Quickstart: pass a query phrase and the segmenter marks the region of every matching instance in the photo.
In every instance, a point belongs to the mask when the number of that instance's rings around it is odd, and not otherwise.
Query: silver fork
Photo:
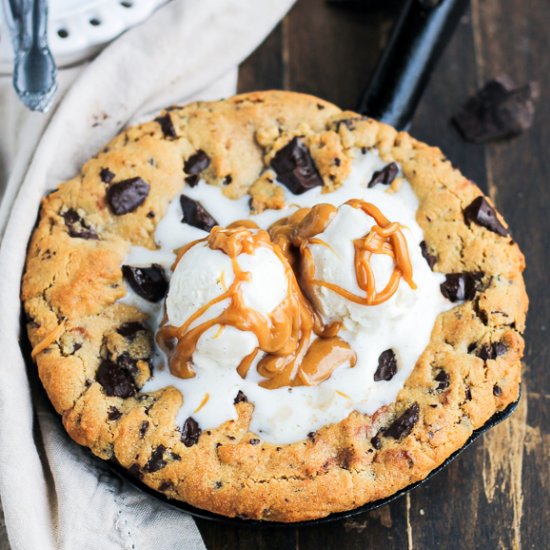
[[[14,61],[13,84],[16,92],[25,106],[34,111],[47,112],[51,106],[57,89],[57,70],[55,62],[48,45],[47,36],[48,4],[46,0],[2,0],[5,17],[10,34],[14,55]]]

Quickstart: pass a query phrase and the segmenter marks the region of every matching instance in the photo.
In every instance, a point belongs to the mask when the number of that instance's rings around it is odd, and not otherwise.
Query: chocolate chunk
[[[421,241],[420,246],[422,255],[427,262],[431,270],[432,269],[433,271],[433,267],[437,261],[437,257],[431,254],[428,250],[427,245],[425,241]]]
[[[237,404],[243,402],[248,402],[248,399],[244,393],[240,390],[239,390],[236,397],[235,396],[234,404]]]
[[[464,104],[460,111],[453,117],[453,121],[464,138],[468,141],[479,143],[510,137],[516,135],[530,127],[532,123],[535,109],[534,103],[539,94],[538,84],[532,83],[518,89],[508,77],[502,77],[490,81]]]
[[[198,183],[200,179],[200,177],[197,173],[193,175],[188,176],[185,178],[185,182],[191,187],[195,187]]]
[[[446,280],[439,286],[443,295],[452,302],[474,299],[473,298],[479,286],[479,283],[482,277],[482,273],[476,272],[465,272],[463,273],[454,273],[446,275]]]
[[[445,370],[441,369],[435,377],[435,381],[439,382],[438,386],[436,388],[437,391],[442,391],[448,388],[450,384],[450,378],[448,374]]]
[[[199,426],[197,422],[192,417],[188,417],[185,421],[181,433],[181,439],[185,446],[190,447],[196,444],[202,431]]]
[[[110,421],[114,421],[119,419],[122,415],[122,413],[119,409],[114,406],[111,406],[108,411],[108,418]]]
[[[135,395],[138,390],[131,370],[125,362],[113,362],[109,360],[103,360],[96,373],[96,379],[102,386],[107,396],[114,396],[123,398],[127,398]]]
[[[128,472],[135,477],[139,479],[143,479],[143,475],[138,464],[134,463],[128,468]]]
[[[395,354],[392,349],[388,349],[381,353],[378,359],[378,367],[374,375],[374,381],[380,381],[382,380],[387,381],[391,380],[397,371],[397,362]]]
[[[346,127],[348,130],[352,131],[356,129],[357,123],[364,120],[368,120],[368,117],[362,116],[357,116],[353,118],[342,119],[335,122],[335,129],[338,133],[342,125]]]
[[[70,208],[60,215],[64,218],[65,224],[68,229],[68,234],[74,238],[81,238],[87,240],[97,240],[98,236],[94,228],[90,225],[78,214],[76,210]]]
[[[373,447],[377,450],[378,450],[381,448],[382,444],[381,440],[378,434],[371,439],[371,443]]]
[[[301,194],[317,186],[323,186],[323,181],[313,161],[307,148],[299,138],[295,137],[286,145],[276,153],[271,162],[271,166],[276,173],[279,181],[295,194]]]
[[[465,390],[465,397],[467,401],[471,401],[472,399],[471,388],[469,387],[468,386]]]
[[[132,358],[127,352],[123,352],[117,357],[116,362],[119,366],[124,368],[128,370],[129,372],[133,374],[137,373],[136,359]],[[147,399],[147,396],[141,396],[142,399]]]
[[[168,490],[170,490],[174,488],[174,486],[172,482],[168,480],[165,480],[159,485],[158,490],[164,492]]]
[[[410,434],[419,417],[419,405],[415,402],[400,416],[385,430],[385,435],[398,440]]]
[[[249,440],[249,443],[254,446],[259,444],[260,443],[260,439],[256,438],[253,438]]]
[[[505,354],[509,350],[508,349],[507,345],[502,342],[493,342],[492,344],[493,358],[496,358],[500,356]]]
[[[185,195],[181,195],[180,200],[181,208],[182,206],[183,216],[182,223],[186,223],[205,231],[210,231],[218,223],[202,205],[201,203],[190,198]]]
[[[168,288],[168,283],[165,276],[163,268],[157,264],[153,264],[149,267],[136,267],[125,265],[122,266],[122,271],[125,278],[128,282],[133,290],[140,296],[145,299],[152,302],[157,302],[163,299],[167,292]]]
[[[476,356],[484,360],[485,361],[490,359],[493,360],[507,352],[507,346],[501,342],[494,342],[490,344],[484,344],[476,350]]]
[[[472,353],[477,347],[477,342],[475,342],[470,344],[469,344],[467,348],[467,353]]]
[[[497,397],[498,397],[502,394],[502,390],[499,386],[495,384],[493,387],[493,395]]]
[[[126,322],[121,325],[117,330],[118,333],[124,337],[130,340],[134,340],[138,332],[147,330],[140,322]]]
[[[508,230],[504,227],[496,215],[496,211],[483,196],[478,196],[464,211],[464,217],[466,222],[468,223],[472,222],[484,227],[490,231],[494,232],[502,236],[508,236],[509,234]]]
[[[139,437],[143,439],[149,427],[149,421],[143,421],[140,426],[139,433]]]
[[[160,125],[162,131],[165,138],[176,138],[177,134],[170,116],[168,113],[164,115],[156,118],[155,117],[155,121]]]
[[[150,188],[149,184],[139,177],[134,177],[111,185],[107,191],[107,200],[112,211],[116,215],[123,215],[135,211],[139,206],[143,204],[149,194]]]
[[[393,182],[399,171],[398,165],[394,161],[378,171],[375,171],[371,179],[367,185],[368,188],[371,188],[378,184],[390,185]]]
[[[100,179],[105,183],[111,183],[115,177],[115,174],[107,168],[101,168],[100,173]]]
[[[478,348],[475,355],[485,361],[489,359],[493,359],[492,346],[489,344],[484,344]]]
[[[145,472],[150,473],[156,472],[166,466],[167,462],[164,459],[164,452],[166,451],[166,447],[162,444],[156,447],[143,469]]]
[[[195,175],[199,174],[209,166],[211,162],[210,158],[204,151],[199,149],[184,162],[184,172],[189,175]]]
[[[220,481],[216,481],[214,485],[215,490],[216,489],[220,489],[223,485],[224,484]]]
[[[315,438],[316,432],[309,432],[307,435],[308,439],[312,440],[310,441],[315,441]]]

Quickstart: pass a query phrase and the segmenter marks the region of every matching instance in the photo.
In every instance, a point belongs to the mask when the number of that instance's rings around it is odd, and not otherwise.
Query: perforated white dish
[[[169,0],[49,0],[49,15],[48,34],[50,47],[59,67],[70,65],[83,60],[97,52],[103,46],[131,27],[144,21],[155,9]],[[13,53],[10,40],[5,22],[3,10],[0,9],[0,73],[12,73]]]

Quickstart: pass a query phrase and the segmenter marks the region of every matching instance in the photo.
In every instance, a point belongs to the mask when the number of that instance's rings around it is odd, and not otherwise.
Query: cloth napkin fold
[[[77,174],[82,164],[127,124],[170,104],[185,102],[195,98],[212,99],[233,94],[236,88],[236,67],[264,38],[290,7],[294,0],[173,0],[155,13],[148,21],[117,39],[89,64],[60,72],[60,94],[50,116],[25,112],[15,99],[8,77],[0,78],[0,114],[4,125],[0,134],[0,232],[3,236],[0,248],[0,351],[0,492],[10,544],[14,550],[62,550],[149,549],[204,549],[204,544],[192,518],[140,492],[113,475],[107,467],[94,460],[66,436],[47,404],[31,389],[19,344],[20,322],[20,283],[27,246],[42,196],[49,189]]]

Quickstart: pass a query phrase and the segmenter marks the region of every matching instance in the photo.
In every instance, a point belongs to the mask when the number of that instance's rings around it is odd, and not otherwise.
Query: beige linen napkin
[[[0,177],[0,235],[4,232],[0,248],[0,491],[10,543],[14,550],[47,550],[57,548],[65,550],[146,549],[197,549],[205,547],[193,520],[184,514],[169,508],[118,479],[105,466],[90,458],[86,451],[70,441],[45,403],[31,391],[19,345],[20,281],[25,259],[26,245],[36,219],[40,199],[47,190],[78,173],[80,166],[127,123],[165,106],[195,98],[207,99],[229,95],[235,91],[237,66],[263,39],[289,8],[294,0],[172,0],[143,24],[120,37],[89,64],[60,72],[61,91],[50,116],[23,111],[15,98],[7,78],[0,79]]]

